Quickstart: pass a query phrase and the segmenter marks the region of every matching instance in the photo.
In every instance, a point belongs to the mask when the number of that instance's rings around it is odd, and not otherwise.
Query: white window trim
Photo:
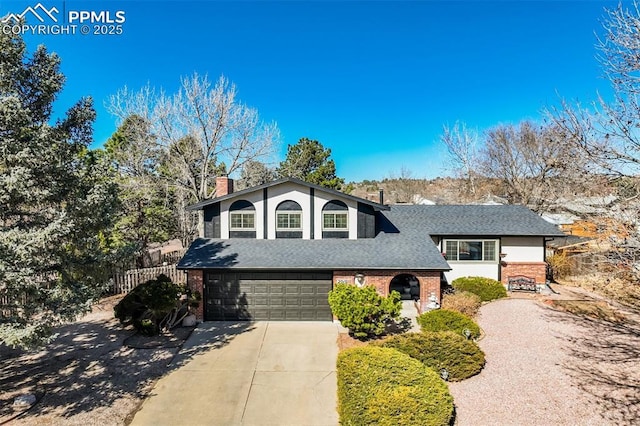
[[[322,230],[325,231],[349,231],[349,215],[348,211],[344,211],[340,210],[342,211],[323,211],[322,214]],[[339,227],[325,227],[325,223],[324,219],[325,215],[345,215],[347,220],[346,227],[342,228],[343,227],[337,228]],[[336,221],[334,219],[334,225]]]
[[[276,211],[276,231],[302,231],[302,220],[303,218],[302,211],[296,210],[292,210],[288,211]],[[295,214],[300,216],[300,227],[296,228],[286,227],[287,228],[278,226],[278,215],[285,215],[289,216],[289,218],[288,222],[290,225],[290,216]]]
[[[492,264],[499,263],[500,259],[499,253],[500,243],[500,239],[472,239],[458,238],[454,239],[448,238],[450,239],[443,239],[442,246],[443,253],[448,256],[447,251],[447,242],[452,241],[456,241],[458,244],[457,257],[459,258],[460,251],[459,248],[459,242],[482,242],[482,254],[483,260],[464,260],[452,259],[446,258],[447,262],[454,263],[467,263],[480,264],[478,263]],[[495,260],[484,260],[485,248],[484,246],[485,242],[495,242]]]
[[[229,212],[229,227],[230,231],[255,231],[256,229],[255,224],[257,223],[255,222],[256,216],[255,211],[245,211],[239,210],[237,211],[233,211]],[[232,217],[234,214],[249,215],[253,215],[253,219],[254,226],[250,228],[244,227],[233,227],[232,224],[233,222]]]

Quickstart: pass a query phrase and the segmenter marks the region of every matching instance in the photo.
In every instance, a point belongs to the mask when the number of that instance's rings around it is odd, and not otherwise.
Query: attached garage
[[[241,320],[304,321],[332,321],[332,316],[327,297],[332,287],[333,275],[331,271],[296,272],[264,271],[220,271],[211,270],[205,271],[203,292],[204,310],[204,319],[210,321]]]

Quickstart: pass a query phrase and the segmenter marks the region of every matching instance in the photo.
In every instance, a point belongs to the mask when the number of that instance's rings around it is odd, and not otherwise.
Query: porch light
[[[357,272],[354,276],[356,285],[361,288],[364,284],[365,276],[363,273]]]
[[[444,368],[440,370],[440,377],[445,381],[447,381],[449,377],[449,372]]]

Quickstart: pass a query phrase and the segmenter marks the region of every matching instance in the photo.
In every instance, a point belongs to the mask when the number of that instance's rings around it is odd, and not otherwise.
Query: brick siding
[[[521,275],[534,278],[537,284],[544,284],[546,281],[546,262],[502,262],[501,278],[502,282],[505,286],[508,282],[509,277]]]
[[[333,278],[334,285],[338,283],[346,283],[355,285],[355,273],[358,272],[364,274],[364,285],[371,285],[375,287],[379,294],[386,297],[389,293],[389,286],[392,279],[396,276],[402,274],[407,274],[414,275],[418,280],[420,287],[420,298],[421,310],[425,310],[432,292],[436,297],[439,304],[440,302],[440,271],[385,270],[362,270],[360,271],[334,271]]]
[[[199,305],[196,309],[196,319],[202,321],[203,319],[204,305],[205,301],[204,299],[203,284],[203,270],[187,270],[187,286],[193,291],[199,292],[202,297],[202,299]]]

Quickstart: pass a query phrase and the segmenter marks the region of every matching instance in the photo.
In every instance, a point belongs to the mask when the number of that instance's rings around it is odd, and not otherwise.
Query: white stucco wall
[[[314,195],[315,225],[314,227],[315,231],[314,233],[315,239],[322,239],[322,227],[323,223],[322,214],[322,209],[327,202],[337,199],[345,203],[348,208],[348,221],[349,239],[357,239],[357,202],[352,200],[338,198],[334,195],[317,190],[316,190]]]
[[[285,183],[268,188],[267,213],[267,224],[264,223],[264,203],[262,190],[255,191],[233,199],[220,202],[220,222],[222,239],[228,239],[230,231],[230,216],[229,209],[232,203],[238,200],[246,200],[252,202],[255,208],[255,221],[256,239],[264,239],[264,227],[267,226],[267,239],[276,239],[276,208],[281,202],[289,200],[297,202],[302,207],[302,227],[303,239],[311,239],[311,226],[312,220],[314,225],[314,239],[322,239],[322,209],[327,202],[337,199],[345,203],[348,208],[348,223],[349,239],[357,239],[357,201],[338,197],[320,190],[315,190],[314,197],[314,217],[311,217],[311,199],[308,187],[301,186],[294,183]]]
[[[264,221],[264,204],[262,198],[262,191],[256,191],[245,195],[240,198],[231,200],[225,200],[220,202],[220,214],[221,236],[222,239],[229,239],[230,218],[229,209],[233,202],[240,200],[246,200],[254,204],[255,210],[255,223],[256,239],[263,239]]]
[[[281,202],[290,200],[298,203],[302,209],[302,227],[303,239],[310,239],[311,217],[310,197],[308,188],[303,188],[298,185],[290,183],[286,183],[268,189],[268,195],[269,197],[267,207],[269,223],[267,229],[268,235],[268,239],[276,239],[276,208]]]
[[[507,262],[541,262],[545,261],[544,237],[503,237],[501,240],[501,253],[507,255],[502,259]]]
[[[480,276],[498,280],[499,274],[499,267],[498,263],[472,262],[454,262],[450,261],[448,262],[452,269],[451,271],[445,272],[445,276],[450,284],[454,280],[460,277],[471,276]]]
[[[500,259],[509,262],[543,262],[545,258],[543,237],[500,237],[500,253],[506,255]],[[447,261],[452,268],[451,272],[444,272],[448,282],[450,283],[457,278],[467,276],[482,276],[498,280],[500,267],[498,261],[494,262],[479,262]],[[434,242],[442,249],[442,241],[434,238]],[[457,237],[454,239],[466,239],[463,237]]]

